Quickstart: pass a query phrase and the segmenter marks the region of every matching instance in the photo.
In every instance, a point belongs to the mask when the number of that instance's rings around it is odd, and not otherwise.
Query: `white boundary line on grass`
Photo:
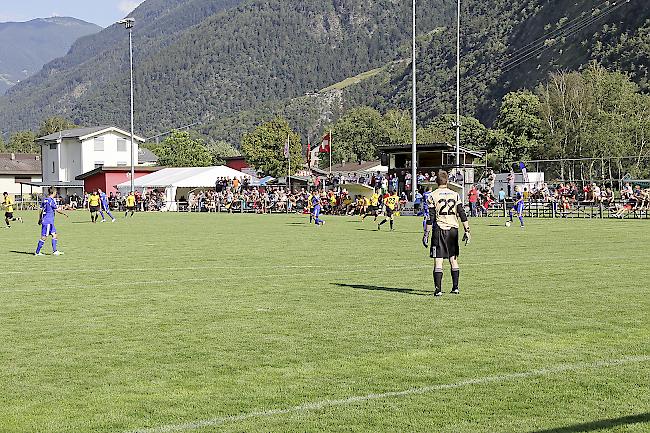
[[[339,407],[376,400],[426,394],[438,391],[461,388],[469,386],[505,382],[534,377],[541,377],[564,372],[611,367],[629,364],[636,364],[650,361],[650,355],[640,355],[616,359],[568,364],[516,373],[512,373],[465,380],[454,383],[434,385],[414,388],[404,390],[369,394],[334,400],[327,399],[282,409],[259,410],[243,414],[195,421],[179,424],[133,430],[127,433],[165,433],[189,431],[257,418],[264,418],[273,416],[316,411],[331,407]]]
[[[213,265],[178,267],[155,268],[157,272],[162,271],[168,271],[172,272],[179,271],[210,270],[222,270],[275,269],[315,269],[324,268],[328,269],[335,265],[304,265],[299,265]],[[9,271],[3,273],[6,275],[27,275],[61,273],[110,273],[124,271],[140,272],[147,271],[151,271],[154,264],[149,267],[143,268],[127,267],[117,268],[81,269],[60,269],[31,271]],[[518,264],[527,264],[567,262],[593,262],[601,260],[602,256],[597,257],[569,257],[549,259],[540,259],[521,261],[515,262]],[[497,261],[475,262],[461,262],[461,267],[488,266],[496,266],[505,264],[503,260]],[[645,259],[647,256],[631,256],[617,256],[607,257],[607,260],[626,260]],[[430,268],[431,264],[418,266],[417,264],[408,267],[416,269],[421,267],[426,268]],[[363,267],[373,266],[378,269],[378,264],[367,263],[359,265]]]

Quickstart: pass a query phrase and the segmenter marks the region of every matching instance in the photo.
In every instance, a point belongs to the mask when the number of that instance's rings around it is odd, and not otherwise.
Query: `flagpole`
[[[333,137],[332,130],[330,130],[330,134],[329,139],[330,137],[329,144],[329,173],[330,177],[332,173],[332,154],[333,148],[332,150],[333,141]]]
[[[291,174],[290,155],[290,133],[288,133],[287,140],[287,148],[288,168],[288,184],[289,194],[291,191]]]

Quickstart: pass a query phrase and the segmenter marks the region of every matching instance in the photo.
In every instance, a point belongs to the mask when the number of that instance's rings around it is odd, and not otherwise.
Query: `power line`
[[[566,23],[560,28],[541,36],[534,41],[515,51],[506,57],[511,59],[504,61],[500,66],[501,74],[508,72],[535,56],[554,46],[545,44],[546,40],[551,36],[559,37],[568,35],[570,33],[578,33],[590,26],[604,17],[612,13],[624,5],[631,1],[627,0],[619,3],[615,2],[607,9],[595,15],[577,18]],[[419,104],[425,104],[437,98],[439,95],[434,95],[420,100]],[[463,78],[473,78],[479,75],[479,71],[464,76]],[[610,2],[606,2],[593,9],[595,10]],[[445,93],[450,90],[446,88],[442,93]],[[534,48],[530,48],[534,45],[540,45]],[[545,40],[540,44],[538,43],[542,40]],[[445,83],[449,86],[449,83]]]

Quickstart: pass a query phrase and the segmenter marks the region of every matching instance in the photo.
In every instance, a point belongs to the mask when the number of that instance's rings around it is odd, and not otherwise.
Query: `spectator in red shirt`
[[[470,212],[472,217],[476,217],[477,215],[478,190],[477,189],[475,185],[474,184],[469,192],[468,196],[470,207]]]

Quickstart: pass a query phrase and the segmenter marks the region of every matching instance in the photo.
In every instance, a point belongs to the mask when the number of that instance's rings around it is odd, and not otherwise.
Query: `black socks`
[[[451,270],[452,280],[452,290],[458,290],[459,278],[459,269],[453,269]]]

